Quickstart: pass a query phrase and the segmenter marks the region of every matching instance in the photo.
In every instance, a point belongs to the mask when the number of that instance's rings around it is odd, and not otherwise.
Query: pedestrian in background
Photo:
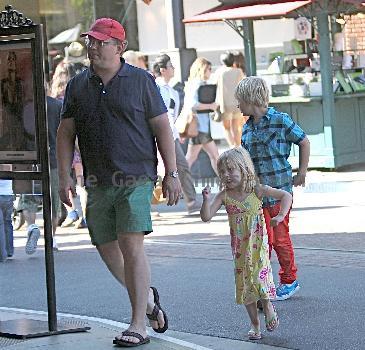
[[[198,121],[198,136],[190,138],[186,155],[186,158],[190,168],[198,158],[199,154],[202,149],[208,154],[212,168],[217,175],[217,160],[219,155],[217,146],[212,137],[210,131],[210,118],[208,110],[215,111],[219,107],[215,102],[207,104],[199,102],[198,93],[199,87],[207,83],[211,75],[212,65],[210,61],[202,57],[198,57],[193,63],[190,69],[189,77],[184,90],[185,94],[184,105],[182,113],[191,113],[196,114]]]
[[[156,77],[156,83],[158,86],[168,112],[168,116],[175,143],[175,148],[177,167],[188,212],[188,215],[200,210],[201,205],[196,199],[196,193],[193,180],[190,169],[188,164],[180,141],[180,137],[175,125],[176,120],[179,115],[180,100],[178,92],[169,85],[170,80],[174,77],[174,69],[170,57],[166,54],[162,54],[157,56],[153,65],[153,72]]]
[[[138,56],[136,52],[132,50],[128,50],[124,52],[122,56],[126,63],[127,63],[136,67],[139,67],[139,61]]]
[[[64,58],[57,66],[48,90],[48,95],[46,100],[47,106],[48,133],[49,145],[50,177],[52,204],[53,243],[53,249],[58,251],[58,246],[55,234],[59,221],[61,209],[61,203],[59,197],[56,151],[56,139],[57,131],[60,121],[60,115],[62,106],[62,102],[64,95],[67,83],[72,77],[82,71],[85,67],[82,62],[71,62]],[[21,194],[18,204],[17,211],[23,214],[27,227],[27,241],[25,247],[26,254],[31,255],[36,252],[38,245],[38,240],[41,233],[39,227],[36,223],[36,217],[39,207],[42,203],[42,199],[40,195],[28,194]],[[73,198],[73,210],[68,210],[67,218],[68,222],[72,222],[77,221],[79,215],[75,211],[75,206]],[[82,193],[82,187],[79,191],[81,199],[81,203],[86,200],[86,193]],[[83,224],[82,219],[79,225]],[[81,175],[75,174],[78,176],[82,176],[82,171]]]
[[[86,220],[86,208],[87,194],[84,185],[82,160],[78,146],[77,140],[76,138],[75,145],[74,155],[72,163],[72,168],[73,174],[77,180],[76,185],[76,191],[80,199],[81,213],[78,212],[76,205],[76,197],[71,197],[72,206],[66,208],[68,213],[66,218],[61,226],[64,227],[69,227],[74,225],[79,229],[87,227]],[[86,67],[83,62],[71,61],[70,62],[67,58],[56,67],[51,84],[50,93],[51,97],[55,98],[61,101],[63,101],[67,84],[73,77],[83,71]]]
[[[60,114],[62,106],[62,102],[48,95],[46,99],[47,109],[48,135],[49,145],[50,178],[51,197],[52,209],[53,249],[58,251],[58,246],[55,235],[60,215],[61,205],[58,192],[58,179],[56,153],[56,138],[57,130],[60,120]],[[41,195],[29,194],[21,194],[18,204],[17,211],[23,214],[27,227],[27,241],[25,247],[26,254],[31,255],[36,252],[38,245],[38,240],[41,234],[39,226],[36,223],[36,217],[39,207],[42,203],[42,199]]]
[[[233,67],[234,59],[234,55],[229,52],[221,54],[220,58],[222,66],[218,68],[215,74],[217,87],[216,100],[220,110],[222,122],[224,129],[226,138],[229,146],[234,147],[240,146],[241,142],[242,129],[243,125],[248,118],[243,116],[237,106],[237,101],[234,95],[235,90],[238,84],[244,77],[244,75],[241,69]]]
[[[143,53],[139,51],[136,52],[137,58],[137,67],[148,71],[148,56]]]
[[[275,289],[269,255],[268,239],[262,209],[262,197],[268,196],[280,201],[280,209],[276,216],[272,218],[270,223],[273,227],[283,221],[291,206],[292,198],[288,192],[270,187],[261,185],[257,182],[253,164],[247,151],[240,147],[226,151],[218,158],[218,172],[223,190],[217,194],[212,202],[210,202],[210,189],[208,185],[203,191],[203,204],[201,210],[201,217],[204,222],[209,221],[224,204],[228,216],[231,239],[232,254],[235,268],[236,296],[236,304],[244,304],[251,320],[251,328],[248,334],[249,339],[254,340],[261,339],[260,323],[256,304],[259,299],[262,303],[265,316],[266,329],[271,332],[278,327],[279,323],[276,311],[269,298],[275,298]]]
[[[1,179],[0,182],[0,262],[5,262],[8,258],[12,257],[14,253],[13,232],[12,218],[13,206],[13,202],[14,198],[12,186],[12,180],[5,180]]]
[[[233,67],[238,68],[242,70],[243,74],[246,74],[245,65],[245,58],[242,52],[241,52],[235,51],[237,52],[233,52],[234,58]]]
[[[74,183],[70,175],[70,168],[72,160],[75,140],[77,135],[83,163],[85,180],[88,194],[87,207],[87,223],[92,242],[96,247],[105,264],[119,283],[127,288],[132,310],[132,318],[128,329],[114,339],[113,344],[127,347],[145,344],[150,341],[146,331],[145,316],[149,317],[151,326],[156,332],[163,333],[168,329],[168,320],[165,312],[161,307],[159,295],[156,288],[150,286],[150,270],[144,247],[144,236],[152,231],[151,211],[151,200],[156,174],[157,156],[156,142],[164,163],[166,173],[162,183],[163,191],[169,205],[177,204],[181,193],[181,188],[177,173],[173,139],[166,108],[152,75],[144,70],[131,66],[121,57],[127,46],[124,28],[120,23],[110,18],[100,18],[93,23],[89,31],[84,34],[91,66],[68,82],[63,107],[62,118],[57,137],[57,149],[61,199],[66,205],[70,205],[69,193],[75,193]]]
[[[249,77],[242,80],[237,87],[235,95],[239,103],[239,107],[243,115],[249,115],[250,117],[244,126],[242,136],[242,145],[250,154],[254,164],[257,176],[262,184],[284,190],[292,194],[292,186],[304,186],[310,153],[310,143],[305,133],[292,119],[288,114],[280,112],[269,106],[269,90],[264,80],[257,77]],[[276,300],[284,300],[289,298],[298,291],[300,287],[297,278],[297,268],[295,262],[294,252],[289,231],[289,211],[282,222],[275,227],[270,227],[270,220],[280,212],[280,204],[275,197],[264,196],[263,209],[269,238],[270,254],[273,247],[277,255],[280,266],[279,276],[280,282],[276,292]],[[299,146],[299,168],[297,174],[292,178],[292,168],[288,160],[293,143]]]

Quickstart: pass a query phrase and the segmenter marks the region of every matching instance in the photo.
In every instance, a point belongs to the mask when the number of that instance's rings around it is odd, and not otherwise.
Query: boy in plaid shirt
[[[309,159],[310,149],[310,143],[305,133],[291,118],[288,114],[279,112],[268,106],[269,100],[269,90],[264,80],[257,77],[249,77],[241,80],[236,89],[235,96],[239,103],[239,107],[243,115],[249,115],[250,117],[244,126],[242,134],[241,144],[250,154],[254,164],[256,172],[261,184],[284,190],[292,194],[292,186],[304,186]],[[300,287],[297,281],[297,268],[295,263],[294,252],[289,232],[289,211],[284,220],[277,227],[269,227],[270,219],[276,216],[280,208],[280,203],[272,198],[263,198],[263,208],[269,240],[270,253],[274,249],[277,255],[280,266],[279,277],[281,282],[277,288],[277,300],[286,300],[298,291]],[[288,160],[292,143],[299,145],[299,168],[296,175],[292,177],[292,169]]]

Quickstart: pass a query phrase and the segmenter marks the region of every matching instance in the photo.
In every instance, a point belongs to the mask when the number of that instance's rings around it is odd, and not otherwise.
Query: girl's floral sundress
[[[225,201],[225,205],[228,216],[230,229],[232,253],[235,267],[236,300],[237,304],[248,304],[257,302],[260,299],[274,299],[276,295],[269,255],[268,238],[262,208],[261,200],[252,192],[244,201],[240,202],[226,195]]]

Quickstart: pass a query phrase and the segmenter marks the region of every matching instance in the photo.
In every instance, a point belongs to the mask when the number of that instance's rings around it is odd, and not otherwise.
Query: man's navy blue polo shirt
[[[103,185],[119,185],[121,180],[126,182],[134,178],[147,177],[156,181],[157,154],[155,138],[149,123],[149,119],[167,112],[166,108],[153,78],[149,73],[126,63],[121,59],[122,66],[118,73],[104,86],[103,82],[91,69],[87,69],[73,78],[67,85],[61,118],[74,118],[79,145],[83,162],[86,184]]]

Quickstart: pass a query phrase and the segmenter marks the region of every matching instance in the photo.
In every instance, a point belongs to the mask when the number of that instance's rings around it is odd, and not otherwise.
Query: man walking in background
[[[160,54],[156,59],[153,65],[153,72],[156,77],[156,82],[160,89],[160,92],[168,112],[169,121],[175,144],[176,161],[185,201],[187,206],[188,214],[191,214],[200,210],[201,203],[196,200],[196,193],[193,180],[189,166],[186,160],[185,155],[180,142],[179,134],[175,126],[175,122],[179,114],[180,101],[178,92],[169,85],[170,80],[174,77],[174,69],[170,57],[166,54]]]

